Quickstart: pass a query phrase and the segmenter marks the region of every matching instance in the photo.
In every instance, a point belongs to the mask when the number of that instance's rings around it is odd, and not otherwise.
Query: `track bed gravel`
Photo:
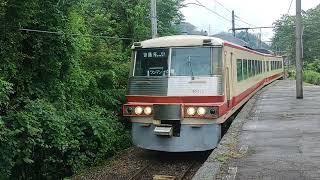
[[[142,167],[148,166],[136,179],[148,180],[153,178],[154,175],[159,175],[174,176],[179,179],[184,175],[183,179],[191,179],[195,173],[200,167],[207,158],[211,151],[202,152],[182,153],[170,153],[151,151],[141,149],[137,148],[130,148],[122,153],[122,155],[114,159],[109,161],[106,165],[94,168],[80,174],[71,179],[80,180],[126,180],[132,178]]]

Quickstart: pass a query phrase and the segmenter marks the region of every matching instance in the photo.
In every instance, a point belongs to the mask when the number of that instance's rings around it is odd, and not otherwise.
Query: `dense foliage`
[[[119,116],[121,104],[124,100],[130,55],[130,44],[134,41],[150,38],[149,5],[149,0],[58,0],[0,0],[0,70],[0,179],[58,179],[101,161],[113,155],[118,151],[130,145],[130,139],[124,123]],[[181,0],[158,0],[159,20],[159,31],[162,36],[176,32],[172,25],[180,22],[182,17],[179,11]],[[58,33],[46,33],[28,32],[20,29],[32,29],[50,31]],[[118,37],[126,37],[124,40]]]
[[[320,4],[316,8],[310,9],[303,13],[303,24],[304,28],[303,35],[303,44],[304,60],[306,63],[310,63],[320,58],[320,35],[319,31],[320,25]],[[286,52],[290,60],[294,60],[295,56],[295,16],[285,15],[278,20],[274,23],[275,27],[274,31],[275,33],[273,40],[272,46],[274,50]]]
[[[319,31],[320,27],[320,4],[316,8],[310,9],[303,13],[303,24],[304,28],[303,35],[303,50],[304,72],[304,80],[309,83],[320,85],[320,45],[320,35]],[[293,66],[294,65],[295,59],[295,16],[291,16],[285,15],[274,23],[275,27],[275,34],[272,45],[274,50],[279,51],[284,51]]]

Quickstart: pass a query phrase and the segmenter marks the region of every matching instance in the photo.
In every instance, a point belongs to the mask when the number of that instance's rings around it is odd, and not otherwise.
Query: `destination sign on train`
[[[153,49],[151,50],[142,50],[143,59],[144,58],[167,58],[168,56],[168,52],[170,52],[166,49]]]

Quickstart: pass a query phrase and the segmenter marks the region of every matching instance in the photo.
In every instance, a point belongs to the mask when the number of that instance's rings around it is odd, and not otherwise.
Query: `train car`
[[[127,103],[123,105],[123,115],[129,118],[132,123],[132,134],[133,142],[136,146],[146,149],[159,151],[174,152],[203,151],[215,148],[221,138],[221,127],[231,115],[235,112],[257,91],[265,85],[275,80],[283,77],[283,61],[282,57],[262,53],[217,38],[205,36],[179,35],[157,38],[135,43],[132,48],[133,54],[126,99]]]

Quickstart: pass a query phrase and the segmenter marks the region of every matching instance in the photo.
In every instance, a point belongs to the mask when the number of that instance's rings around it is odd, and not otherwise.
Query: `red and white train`
[[[221,128],[223,123],[236,111],[257,91],[265,85],[277,79],[281,78],[284,74],[282,57],[266,54],[212,37],[204,36],[180,35],[152,39],[133,44],[133,56],[129,80],[127,102],[123,107],[123,115],[130,118],[132,125],[132,135],[134,144],[139,147],[152,150],[172,152],[201,151],[209,150],[216,147],[221,137]]]

